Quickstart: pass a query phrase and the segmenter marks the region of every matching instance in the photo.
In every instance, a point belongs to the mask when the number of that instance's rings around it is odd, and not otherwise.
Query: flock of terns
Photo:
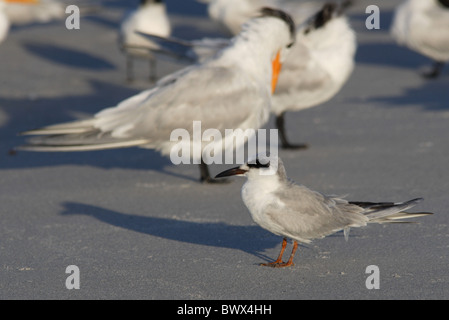
[[[197,0],[208,3],[209,16],[227,29],[232,38],[213,39],[209,38],[188,41],[171,37],[171,26],[163,0],[142,0],[140,6],[124,18],[120,28],[119,45],[127,57],[128,79],[132,80],[132,62],[135,56],[147,58],[152,62],[151,78],[156,79],[154,68],[158,55],[163,55],[186,62],[186,67],[160,79],[151,88],[99,112],[90,118],[28,131],[22,134],[37,135],[18,149],[33,151],[85,151],[138,146],[157,150],[167,157],[176,142],[170,140],[170,132],[181,127],[191,132],[193,121],[201,121],[202,129],[215,128],[222,132],[226,129],[259,129],[267,123],[270,114],[274,113],[282,148],[295,149],[307,148],[307,144],[294,144],[286,137],[285,114],[316,106],[328,101],[340,91],[352,73],[357,45],[356,36],[345,14],[346,9],[351,6],[351,1],[326,2],[322,1],[252,0]],[[213,178],[210,174],[205,160],[209,156],[203,152],[194,163],[200,163],[201,182],[215,183],[228,176],[242,175],[248,178],[242,189],[242,197],[254,221],[262,227],[284,238],[281,253],[276,261],[264,265],[275,267],[291,266],[298,242],[305,243],[343,230],[347,239],[350,227],[360,227],[372,223],[391,223],[430,214],[405,212],[423,199],[416,199],[402,203],[351,202],[344,199],[319,193],[288,179],[282,160],[275,156],[259,156],[238,167],[225,171]],[[391,33],[399,43],[434,60],[434,68],[425,76],[435,78],[440,74],[445,63],[449,61],[449,0],[406,0],[396,10]],[[51,20],[57,10],[49,8],[62,4],[53,0],[2,0],[0,4],[0,40],[5,39],[9,24],[16,24],[11,5],[36,10],[42,5],[46,7]],[[282,256],[287,244],[287,239],[293,239],[293,249],[289,260],[283,263]],[[241,147],[219,140],[213,142],[218,149],[237,148]],[[37,21],[47,21],[39,13]],[[209,140],[201,148],[211,144]]]

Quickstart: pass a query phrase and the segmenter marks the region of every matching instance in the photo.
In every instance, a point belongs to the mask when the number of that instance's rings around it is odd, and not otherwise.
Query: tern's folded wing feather
[[[292,109],[296,110],[313,106],[327,99],[334,94],[333,84],[333,80],[331,76],[324,68],[320,66],[316,59],[313,59],[308,49],[299,42],[293,48],[283,67],[275,94],[273,97],[273,106],[274,110],[285,111]]]
[[[264,92],[260,92],[257,80],[250,78],[233,67],[198,67],[194,66],[177,74],[178,77],[171,76],[161,81],[156,89],[140,96],[128,99],[117,107],[104,110],[96,115],[97,122],[96,127],[105,132],[112,132],[113,137],[122,138],[141,137],[150,138],[154,141],[166,141],[170,139],[170,135],[173,130],[181,128],[187,130],[191,135],[194,121],[201,121],[202,129],[214,128],[219,130],[240,128],[250,118],[261,118],[252,122],[262,126],[268,116],[262,114],[264,109],[269,110],[269,94],[268,87],[264,98]]]
[[[268,120],[270,103],[269,88],[268,84],[266,92],[261,92],[260,83],[233,67],[201,66],[192,66],[161,80],[155,88],[144,91],[123,101],[116,106],[102,110],[90,119],[61,124],[26,132],[26,134],[49,135],[32,139],[21,148],[38,151],[70,151],[91,150],[122,147],[136,146],[140,145],[155,148],[170,141],[171,133],[176,129],[186,129],[192,138],[194,121],[200,121],[202,131],[210,128],[219,129],[223,136],[225,129],[237,129],[258,128]]]
[[[271,208],[267,208],[267,214],[278,230],[278,234],[280,234],[306,243],[313,239],[320,238],[352,226],[365,226],[368,220],[362,213],[364,209],[350,204],[345,200],[340,198],[327,196],[309,189],[303,186],[291,184],[289,187],[278,192],[279,200],[283,205],[279,206],[275,205]]]

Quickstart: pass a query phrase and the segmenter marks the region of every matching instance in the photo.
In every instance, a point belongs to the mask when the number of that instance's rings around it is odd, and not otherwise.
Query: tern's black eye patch
[[[249,168],[268,168],[270,167],[270,163],[269,160],[266,164],[262,164],[259,160],[258,158],[255,163],[249,163],[247,164]]]
[[[315,29],[318,29],[322,27],[329,21],[332,19],[333,14],[337,7],[334,3],[327,3],[329,4],[325,4],[323,8],[316,15],[314,21],[314,25]]]
[[[444,7],[449,9],[449,0],[438,0],[439,3]]]

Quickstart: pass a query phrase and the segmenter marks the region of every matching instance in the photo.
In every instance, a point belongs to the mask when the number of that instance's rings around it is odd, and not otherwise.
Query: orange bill
[[[272,63],[272,93],[274,93],[277,85],[278,79],[282,66],[281,62],[280,61],[280,51],[279,51],[276,56]]]

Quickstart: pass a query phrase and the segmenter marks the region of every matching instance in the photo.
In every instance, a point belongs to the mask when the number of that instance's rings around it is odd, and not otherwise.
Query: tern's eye
[[[294,44],[294,42],[293,42],[289,44],[288,43],[287,48],[291,48]]]
[[[249,163],[247,164],[249,168],[269,168],[270,164],[270,162],[268,162],[265,164],[263,164],[257,159],[255,163]]]

